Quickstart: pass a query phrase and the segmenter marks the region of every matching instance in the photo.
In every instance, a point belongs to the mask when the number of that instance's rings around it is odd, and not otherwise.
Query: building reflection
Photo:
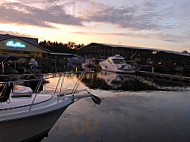
[[[147,90],[151,91],[158,90],[162,91],[179,90],[179,91],[188,89],[189,84],[185,84],[184,82],[178,82],[171,80],[167,80],[156,78],[149,77],[145,76],[140,76],[129,74],[119,74],[102,70],[101,72],[89,73],[86,74],[82,80],[83,83],[88,87],[92,89],[112,90],[121,91],[147,91]]]

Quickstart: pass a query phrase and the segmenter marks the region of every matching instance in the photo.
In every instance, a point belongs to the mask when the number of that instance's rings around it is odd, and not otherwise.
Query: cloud
[[[22,0],[17,1],[19,2],[11,2],[0,5],[0,12],[1,16],[0,21],[2,23],[15,23],[23,25],[32,25],[36,26],[52,28],[52,23],[70,25],[85,26],[85,22],[89,23],[94,22],[108,23],[110,24],[117,25],[121,28],[126,28],[134,30],[162,30],[169,29],[169,30],[174,28],[172,24],[168,22],[164,22],[171,18],[169,17],[173,11],[163,11],[158,4],[158,2],[152,1],[148,1],[138,4],[133,4],[129,6],[124,5],[123,7],[108,6],[104,3],[100,3],[89,0],[63,0],[65,1],[59,0],[41,0],[43,1],[33,0],[28,1]],[[72,11],[70,13],[67,11]]]
[[[49,28],[54,28],[52,23],[59,24],[68,25],[83,26],[89,28],[87,23],[109,23],[118,26],[114,29],[120,30],[124,30],[121,32],[126,32],[130,30],[141,31],[149,31],[157,33],[157,32],[172,33],[178,33],[174,30],[182,31],[182,29],[186,36],[189,32],[188,16],[180,16],[184,14],[183,9],[190,10],[186,8],[188,4],[182,2],[167,4],[170,2],[165,2],[165,0],[158,1],[154,0],[148,0],[139,2],[135,1],[128,5],[124,5],[121,7],[117,7],[114,5],[105,5],[109,2],[104,2],[89,0],[31,0],[27,1],[23,0],[16,0],[19,2],[14,2],[4,3],[0,5],[0,13],[1,17],[0,19],[0,23],[14,23],[22,25],[28,25],[44,27]],[[169,38],[165,37],[167,41],[177,42],[179,39]],[[182,11],[178,16],[178,11],[172,7],[176,7]],[[72,8],[76,8],[74,13]],[[186,21],[184,21],[185,17],[186,17]],[[182,19],[177,19],[180,17]],[[95,30],[99,28],[94,28]],[[68,12],[70,9],[70,13]]]
[[[52,27],[49,23],[63,24],[66,25],[78,25],[82,26],[81,21],[80,19],[71,15],[65,13],[65,12],[62,5],[57,5],[49,7],[46,9],[42,9],[26,5],[16,2],[14,3],[4,3],[4,4],[0,6],[0,13],[1,17],[0,19],[0,23],[14,23],[24,25],[30,25],[44,27]]]
[[[27,37],[36,38],[34,37],[38,38],[37,37],[33,35],[25,34],[19,32],[5,31],[0,31],[0,34],[7,34],[19,36],[23,37]]]
[[[167,34],[159,33],[151,33],[147,34],[141,33],[120,33],[122,32],[118,33],[98,32],[72,32],[70,33],[79,34],[92,35],[96,35],[111,36],[127,36],[137,38],[144,38],[148,39],[146,38],[157,39],[162,41],[171,42],[182,42],[180,41],[185,40],[184,37],[183,37],[176,35]]]
[[[140,5],[136,5],[120,7],[106,7],[106,6],[102,9],[103,11],[101,14],[97,15],[89,15],[88,13],[86,20],[88,22],[102,22],[114,24],[120,26],[120,28],[126,28],[136,30],[154,30],[167,29],[172,28],[171,24],[161,24],[160,20],[164,18],[163,17],[167,16],[167,14],[163,15],[162,13],[157,13],[157,4],[152,2],[147,2]]]

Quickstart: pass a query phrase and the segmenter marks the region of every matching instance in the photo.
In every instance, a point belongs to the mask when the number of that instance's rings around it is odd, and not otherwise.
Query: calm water
[[[152,141],[157,142],[169,141],[173,142],[177,141],[181,142],[186,141],[190,141],[190,94],[188,84],[184,84],[180,82],[164,80],[139,76],[129,75],[120,75],[108,72],[102,72],[98,73],[93,73],[85,75],[78,89],[87,88],[94,94],[102,98],[102,102],[99,106],[94,104],[90,98],[82,99],[70,106],[63,114],[51,130],[48,137],[44,138],[43,142],[117,142],[131,142],[135,141],[152,142]],[[65,78],[64,88],[72,88],[78,77],[77,75],[72,75]],[[53,90],[56,84],[57,79],[49,79],[50,83],[44,85],[44,90]]]

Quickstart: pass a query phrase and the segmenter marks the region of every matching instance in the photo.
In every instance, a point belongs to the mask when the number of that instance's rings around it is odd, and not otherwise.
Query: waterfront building
[[[18,56],[31,57],[29,56],[38,57],[46,57],[51,51],[48,50],[38,45],[38,40],[37,38],[33,38],[17,36],[13,35],[5,34],[0,34],[0,55]]]
[[[105,59],[116,54],[120,54],[122,56],[127,60],[132,62],[136,64],[142,68],[150,70],[153,66],[157,72],[169,72],[167,73],[173,72],[190,72],[190,54],[189,54],[185,52],[180,52],[167,50],[151,48],[139,47],[128,46],[99,43],[92,43],[79,49],[78,52],[79,53],[84,56],[92,56],[98,59]]]
[[[18,70],[19,67],[20,65],[20,68],[27,67],[29,63],[30,57],[35,58],[39,66],[42,70],[42,72],[46,72],[44,70],[51,65],[51,59],[48,58],[48,54],[52,52],[38,45],[38,38],[34,38],[17,36],[13,35],[5,34],[0,34],[0,57],[1,62],[0,69],[0,74],[5,74],[12,70],[11,74],[12,73],[18,73],[16,72],[23,73],[24,73],[24,69],[21,70],[23,71],[17,71],[13,72],[13,69]],[[11,69],[7,69],[10,68],[11,66]],[[19,66],[18,66],[17,64],[19,64]],[[15,67],[14,65],[15,63]]]

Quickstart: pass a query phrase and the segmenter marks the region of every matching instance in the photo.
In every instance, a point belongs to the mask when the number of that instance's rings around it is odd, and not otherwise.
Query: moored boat
[[[66,94],[63,92],[55,93],[57,89],[57,86],[62,86],[64,78],[61,76],[58,82],[54,93],[33,93],[31,97],[12,97],[11,89],[14,87],[12,82],[1,83],[0,89],[1,93],[0,98],[1,103],[0,110],[0,141],[4,142],[4,141],[8,142],[23,141],[32,141],[38,139],[43,139],[43,137],[47,135],[50,130],[68,106],[75,102],[75,100],[81,98],[90,97],[99,104],[101,100],[97,97],[93,95],[86,90],[76,91],[78,85],[78,81],[71,92]],[[37,90],[34,92],[38,92],[39,87],[43,81],[39,79],[39,83],[37,86]]]
[[[100,67],[104,70],[105,70],[118,73],[135,73],[135,71],[133,67],[132,66],[132,65],[126,63],[124,58],[121,56],[117,54],[114,56],[110,57],[103,61],[99,63]]]

